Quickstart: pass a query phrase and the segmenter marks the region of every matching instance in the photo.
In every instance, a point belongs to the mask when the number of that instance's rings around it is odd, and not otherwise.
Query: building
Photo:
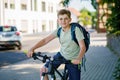
[[[18,29],[23,32],[30,33],[34,33],[46,31],[51,31],[57,28],[57,21],[56,23],[57,17],[57,5],[59,4],[59,0],[0,0],[0,25],[10,25],[17,26]]]
[[[104,3],[103,5],[101,2],[101,0],[97,0],[98,7],[97,11],[98,15],[97,28],[97,30],[100,34],[102,32],[106,32],[106,23],[109,16],[110,13],[111,15],[111,9],[110,11],[108,7],[112,6],[111,5],[111,4]]]

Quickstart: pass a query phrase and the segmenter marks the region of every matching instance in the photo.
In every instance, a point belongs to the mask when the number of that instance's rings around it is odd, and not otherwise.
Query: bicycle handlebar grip
[[[37,57],[42,57],[41,61],[44,63],[47,61],[45,60],[52,58],[46,55],[42,55],[41,52],[34,52],[32,56],[34,60],[38,59],[41,60]]]
[[[34,52],[32,56],[34,60],[38,59],[35,53]]]
[[[47,55],[44,55],[43,58],[42,62],[45,63],[47,58]]]

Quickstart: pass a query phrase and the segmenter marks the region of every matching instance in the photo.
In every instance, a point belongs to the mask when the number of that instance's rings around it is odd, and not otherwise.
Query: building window
[[[31,0],[30,4],[31,6],[31,12],[33,9],[32,8],[33,4],[32,6],[32,0]]]
[[[5,8],[8,8],[8,3],[5,3]]]
[[[21,0],[21,10],[27,10],[27,1],[29,0]]]
[[[51,12],[53,12],[53,4],[51,2],[50,11]]]
[[[15,4],[10,3],[12,4],[10,4],[10,9],[15,9]]]
[[[53,5],[54,4],[50,3],[48,5],[48,12],[52,12],[51,13],[53,12]]]
[[[53,12],[53,6],[51,6],[51,12]]]
[[[46,21],[44,19],[42,22],[42,31],[46,31]]]
[[[5,8],[8,8],[8,0],[4,0],[4,4]]]
[[[21,4],[21,9],[23,10],[27,10],[27,5],[25,4]]]
[[[46,6],[45,2],[42,2],[42,11],[45,12],[46,10]]]
[[[32,25],[33,29],[32,27],[33,30],[33,33],[37,33],[38,31],[38,21],[37,20],[33,20],[32,23],[33,23]]]
[[[10,0],[10,9],[15,9],[15,0]]]
[[[34,11],[37,11],[37,0],[34,0]]]
[[[42,25],[42,31],[46,31],[46,25]]]

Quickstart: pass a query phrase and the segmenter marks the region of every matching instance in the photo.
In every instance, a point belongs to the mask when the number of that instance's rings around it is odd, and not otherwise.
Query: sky
[[[74,8],[78,10],[82,10],[80,9],[85,8],[89,10],[90,11],[95,11],[95,10],[92,5],[91,2],[91,0],[71,0],[69,4],[69,6]]]

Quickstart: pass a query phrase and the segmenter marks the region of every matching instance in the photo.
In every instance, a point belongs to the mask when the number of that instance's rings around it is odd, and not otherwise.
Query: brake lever
[[[43,62],[44,63],[47,61],[45,60],[52,58],[47,56],[48,55],[41,55],[41,52],[36,52],[38,53],[33,53],[33,55],[32,56],[35,61],[37,59]],[[38,57],[42,57],[42,59],[41,59]]]
[[[48,58],[46,54],[45,56],[44,54],[42,62],[45,63],[47,58]]]
[[[36,55],[34,52],[32,56],[34,60],[39,59]]]

